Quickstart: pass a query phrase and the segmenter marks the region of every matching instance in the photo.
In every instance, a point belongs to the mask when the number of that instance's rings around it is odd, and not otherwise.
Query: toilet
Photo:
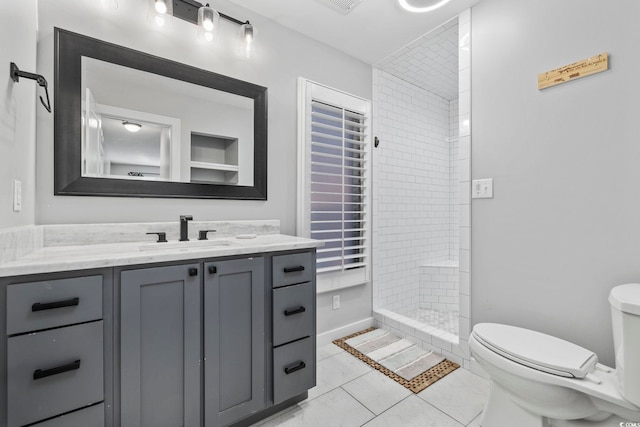
[[[480,422],[482,427],[526,427],[599,426],[640,425],[640,283],[619,285],[611,290],[609,300],[611,307],[616,369],[600,364],[596,354],[577,345],[549,335],[509,325],[490,323],[479,323],[474,326],[469,343],[472,356],[487,373],[491,381],[489,397]]]

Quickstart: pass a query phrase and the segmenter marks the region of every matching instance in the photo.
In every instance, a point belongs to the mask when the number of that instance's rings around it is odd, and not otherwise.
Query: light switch
[[[472,198],[493,198],[493,178],[486,179],[478,179],[472,181]]]
[[[14,180],[13,209],[16,213],[17,212],[21,211],[22,207],[22,190],[21,181],[17,180]]]

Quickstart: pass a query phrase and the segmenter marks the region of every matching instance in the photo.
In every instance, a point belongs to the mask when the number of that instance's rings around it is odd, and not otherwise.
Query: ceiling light
[[[238,43],[239,47],[237,51],[240,57],[245,58],[251,58],[253,55],[253,48],[252,43],[254,39],[255,35],[255,30],[253,26],[248,21],[241,25],[238,35]]]
[[[247,22],[240,26],[240,34],[241,40],[245,43],[249,44],[253,41],[254,35],[254,28],[250,23],[248,20]]]
[[[240,26],[240,38],[244,46],[243,50],[248,54],[251,44],[255,38],[256,32],[255,27],[248,21],[242,21],[220,12],[199,0],[146,0],[149,5],[149,16],[158,26],[162,26],[170,22],[171,17],[175,17],[198,26],[197,37],[211,42],[214,38],[214,34],[218,31],[220,18]]]
[[[429,12],[439,8],[446,4],[451,0],[442,0],[435,2],[431,1],[427,2],[428,6],[415,6],[410,4],[409,0],[397,0],[402,8],[410,12],[417,13]]]
[[[212,33],[218,26],[220,15],[217,11],[209,6],[207,3],[206,6],[203,6],[198,9],[198,24],[202,29],[206,33]]]
[[[122,124],[127,131],[134,133],[138,132],[141,129],[142,125],[137,123],[127,121],[123,121]]]
[[[161,14],[165,14],[167,13],[169,9],[168,4],[167,5],[168,0],[155,0],[154,7],[157,13]]]

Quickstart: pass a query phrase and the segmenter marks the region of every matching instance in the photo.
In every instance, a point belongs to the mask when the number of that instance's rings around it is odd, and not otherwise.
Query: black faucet
[[[180,218],[180,241],[189,241],[188,234],[188,221],[193,220],[193,216],[189,215],[181,215]]]

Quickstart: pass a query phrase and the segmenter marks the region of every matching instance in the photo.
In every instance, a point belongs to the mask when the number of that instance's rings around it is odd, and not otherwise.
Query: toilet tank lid
[[[638,315],[640,315],[640,283],[628,283],[630,284],[625,284],[614,287],[610,292],[609,299],[610,304],[617,309],[623,312]]]
[[[481,323],[475,325],[473,329],[473,336],[488,348],[508,359],[526,366],[552,374],[566,377],[583,378],[594,369],[598,359],[596,354],[591,351],[562,339],[531,330],[508,325],[489,323]]]

